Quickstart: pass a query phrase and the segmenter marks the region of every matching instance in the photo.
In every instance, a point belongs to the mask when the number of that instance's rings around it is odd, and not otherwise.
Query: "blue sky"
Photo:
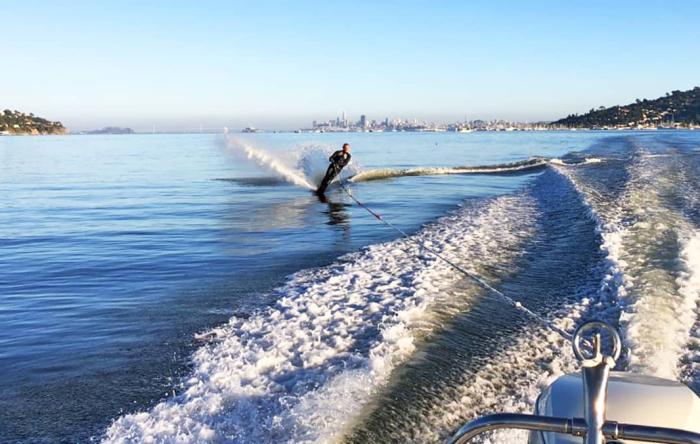
[[[674,89],[687,89],[700,85],[700,2],[625,1],[489,2],[445,1],[320,1],[179,1],[3,2],[2,51],[0,58],[0,107],[17,109],[60,120],[74,130],[113,125],[147,129],[154,123],[163,129],[254,125],[265,128],[291,128],[338,116],[344,109],[352,119],[366,113],[369,118],[402,117],[435,120],[450,120],[498,117],[517,120],[552,119],[593,107],[631,102],[638,97],[654,98]]]

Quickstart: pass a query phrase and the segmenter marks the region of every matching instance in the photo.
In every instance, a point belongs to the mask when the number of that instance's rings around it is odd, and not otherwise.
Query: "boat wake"
[[[442,167],[422,167],[398,169],[374,169],[361,171],[349,178],[350,182],[361,182],[413,176],[456,175],[477,175],[481,174],[498,175],[530,174],[544,169],[551,165],[570,166],[589,164],[602,162],[604,160],[597,157],[564,159],[556,158],[533,157],[525,160],[500,164],[472,166]]]
[[[465,302],[481,293],[473,283],[465,284],[458,297],[449,290],[462,279],[447,265],[427,255],[411,240],[400,240],[372,246],[361,252],[347,255],[331,266],[299,272],[291,276],[285,285],[275,290],[278,301],[272,308],[247,319],[232,318],[227,325],[212,330],[206,337],[217,338],[214,343],[198,350],[194,356],[194,370],[183,386],[179,396],[161,403],[150,411],[123,416],[115,421],[106,433],[105,442],[179,441],[294,442],[334,441],[340,438],[361,408],[385,383],[394,368],[414,352],[416,342],[438,324],[430,322],[435,309],[459,311]],[[532,202],[526,197],[503,196],[459,211],[429,226],[414,236],[456,262],[482,275],[488,275],[488,269],[506,263],[532,231]]]
[[[217,180],[230,181],[246,186],[272,186],[284,184],[290,184],[313,190],[315,190],[325,174],[328,163],[327,159],[332,151],[330,147],[315,145],[305,146],[284,154],[270,152],[239,139],[229,138],[226,144],[231,150],[242,155],[262,169],[274,174],[274,176],[262,177],[222,178]],[[340,173],[344,179],[355,183],[415,176],[456,175],[476,175],[480,174],[499,175],[529,174],[546,168],[550,165],[564,165],[568,166],[601,162],[601,158],[574,158],[566,159],[535,157],[525,160],[501,164],[468,166],[445,167],[384,168],[363,170],[352,163]]]
[[[699,159],[680,148],[677,157],[668,146],[656,147],[652,140],[621,135],[615,155],[555,159],[535,158],[503,165],[433,169],[428,168],[359,171],[353,174],[353,182],[426,174],[508,174],[543,170],[518,192],[494,198],[467,201],[461,209],[430,224],[411,237],[371,246],[342,257],[330,266],[296,272],[269,296],[274,305],[247,318],[234,317],[226,324],[202,334],[210,341],[193,355],[193,369],[177,395],[146,411],[128,414],[116,419],[104,434],[104,442],[436,442],[444,439],[465,421],[492,410],[531,411],[540,388],[576,366],[568,344],[562,338],[512,310],[415,244],[422,242],[569,332],[584,319],[598,318],[619,326],[627,349],[619,368],[683,380],[700,393],[700,214],[697,207]],[[296,150],[283,162],[256,148],[236,148],[287,182],[310,188],[326,163],[319,147]],[[482,442],[513,443],[526,441],[525,434],[500,432],[483,438]]]
[[[450,314],[430,338],[418,345],[415,355],[395,373],[399,376],[375,400],[370,410],[354,427],[348,438],[349,442],[443,442],[464,422],[491,411],[531,412],[540,389],[557,376],[575,369],[575,363],[568,343],[556,334],[514,310],[507,309],[500,301],[482,299],[462,306],[462,310]],[[520,243],[517,255],[500,266],[497,272],[500,277],[498,287],[563,330],[572,331],[580,320],[600,315],[596,289],[607,267],[596,242],[595,225],[588,217],[574,187],[561,175],[549,169],[523,192],[534,204],[528,223],[535,230]],[[528,440],[524,433],[507,431],[486,438],[485,442],[502,443],[521,443]]]
[[[699,191],[690,184],[696,173],[694,168],[680,152],[678,156],[667,155],[661,156],[650,155],[644,146],[635,148],[628,162],[618,172],[624,179],[624,185],[613,192],[602,182],[575,170],[561,171],[577,185],[597,222],[610,268],[601,286],[607,293],[608,303],[620,308],[619,322],[627,350],[626,365],[627,370],[673,379],[684,377],[692,385],[699,389],[698,372],[693,363],[697,360],[695,343],[700,336],[697,326],[700,297],[700,232],[697,222],[686,216],[688,198]]]
[[[373,169],[360,172],[350,178],[350,182],[362,182],[402,177],[417,176],[443,175],[450,174],[509,174],[528,173],[545,168],[549,164],[547,159],[538,157],[522,161],[503,164],[475,166],[443,167],[422,167],[399,169]]]

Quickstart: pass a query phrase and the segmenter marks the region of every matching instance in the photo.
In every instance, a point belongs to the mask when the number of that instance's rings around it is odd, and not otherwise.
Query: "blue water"
[[[239,155],[221,135],[150,135],[22,137],[0,137],[0,441],[85,441],[99,437],[114,419],[123,414],[146,410],[179,390],[179,381],[188,373],[192,354],[201,344],[194,336],[235,316],[243,319],[276,301],[271,291],[297,270],[327,265],[343,254],[398,237],[396,233],[378,224],[336,187],[323,203],[305,188],[266,180],[274,174]],[[512,133],[258,134],[245,136],[247,143],[280,156],[312,146],[330,151],[349,141],[356,169],[503,164],[536,156],[555,157],[598,147],[612,136],[607,132],[592,133]],[[521,191],[550,170],[513,175],[452,175],[416,176],[352,184],[353,194],[409,234],[460,206]],[[680,136],[683,142],[697,147],[698,136],[690,133]]]

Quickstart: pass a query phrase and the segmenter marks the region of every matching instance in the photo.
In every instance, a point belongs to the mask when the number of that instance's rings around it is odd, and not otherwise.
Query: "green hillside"
[[[35,116],[31,113],[27,114],[17,111],[12,111],[6,108],[0,115],[0,135],[10,135],[21,134],[32,135],[55,134],[62,134],[66,133],[66,129],[60,122],[54,121],[50,121],[46,119]]]
[[[674,91],[654,100],[643,100],[637,99],[635,103],[622,106],[615,106],[607,108],[592,109],[588,113],[580,115],[574,114],[554,122],[553,125],[574,128],[626,127],[628,128],[665,126],[670,127],[683,127],[700,125],[700,86],[687,91]]]

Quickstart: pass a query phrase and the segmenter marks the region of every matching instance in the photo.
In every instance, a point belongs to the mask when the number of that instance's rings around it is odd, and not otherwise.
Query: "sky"
[[[700,2],[696,1],[395,1],[333,0],[311,1],[31,1],[3,2],[0,35],[0,108],[16,109],[60,121],[74,131],[108,126],[128,126],[138,130],[178,130],[251,126],[270,129],[309,127],[311,120],[329,120],[345,111],[352,120],[365,113],[369,119],[404,118],[438,121],[499,118],[522,121],[552,120],[595,107],[629,103],[638,98],[654,98],[673,90],[685,90],[700,85]]]

